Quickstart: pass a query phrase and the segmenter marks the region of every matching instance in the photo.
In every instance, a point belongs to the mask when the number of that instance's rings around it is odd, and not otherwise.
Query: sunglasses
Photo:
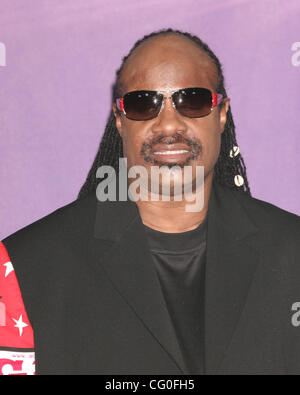
[[[180,115],[190,118],[197,118],[204,117],[210,114],[213,108],[217,106],[221,103],[223,96],[222,94],[212,92],[205,88],[196,87],[192,88],[187,88],[174,91],[171,91],[172,95],[166,98],[172,98],[173,106]],[[126,93],[123,98],[117,98],[116,103],[117,107],[128,119],[138,121],[144,121],[153,119],[158,116],[163,106],[164,96],[162,91],[140,90],[139,90]]]

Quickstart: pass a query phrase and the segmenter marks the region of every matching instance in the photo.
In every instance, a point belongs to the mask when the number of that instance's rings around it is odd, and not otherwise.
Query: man
[[[235,139],[235,130],[220,63],[205,43],[190,34],[168,29],[153,33],[137,42],[118,71],[113,91],[112,111],[94,163],[76,201],[3,240],[0,266],[1,296],[6,309],[7,322],[0,329],[2,353],[6,371],[18,370],[11,352],[20,352],[19,360],[31,369],[34,356],[37,374],[285,374],[300,373],[300,291],[299,246],[300,224],[299,217],[251,196],[244,163]],[[174,170],[170,191],[171,200],[123,199],[101,201],[104,193],[98,178],[103,178],[102,166],[112,166],[117,172],[117,192],[122,175],[118,165],[121,157],[126,157],[129,170],[136,165],[145,170],[139,190],[146,190],[146,197],[151,196],[145,184],[152,178],[151,170],[155,167]],[[203,201],[199,210],[187,210],[190,194],[177,201],[178,181],[181,192],[188,183],[191,193],[199,191],[197,168],[204,168],[202,181]],[[188,167],[192,169],[190,180],[181,184],[178,177]],[[164,179],[160,176],[156,184],[159,197],[164,195]],[[106,192],[116,179],[110,178]],[[128,176],[128,182],[132,187],[133,179]]]

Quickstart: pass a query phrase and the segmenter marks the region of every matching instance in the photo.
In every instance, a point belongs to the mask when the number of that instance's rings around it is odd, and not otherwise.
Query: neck
[[[202,223],[206,216],[208,208],[208,203],[212,187],[213,171],[204,178],[204,204],[201,211],[190,212],[186,210],[186,205],[192,203],[183,199],[182,201],[137,201],[136,204],[137,204],[142,221],[146,226],[159,231],[169,233],[179,233],[195,229]]]

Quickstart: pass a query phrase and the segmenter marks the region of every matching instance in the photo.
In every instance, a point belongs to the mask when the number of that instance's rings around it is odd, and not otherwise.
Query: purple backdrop
[[[75,199],[93,161],[110,109],[110,88],[121,59],[138,39],[154,30],[166,27],[176,28],[198,34],[216,53],[224,67],[226,88],[231,101],[238,142],[244,157],[253,196],[300,215],[299,137],[300,67],[300,0],[247,0],[210,1],[206,0],[126,0],[25,0],[0,0],[0,176],[0,239]]]

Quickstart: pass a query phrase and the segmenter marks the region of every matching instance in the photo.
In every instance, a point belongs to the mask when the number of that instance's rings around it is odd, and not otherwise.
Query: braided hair
[[[228,107],[226,123],[221,138],[221,144],[220,153],[214,169],[214,178],[221,184],[235,190],[243,191],[251,196],[250,188],[247,179],[245,163],[240,153],[237,154],[233,151],[237,145],[235,133],[235,127],[230,106]],[[97,169],[101,166],[108,165],[114,168],[117,173],[119,165],[119,158],[123,156],[123,152],[122,139],[116,127],[115,117],[112,109],[100,144],[92,166],[84,183],[79,192],[78,199],[87,195],[91,192],[96,191],[99,180],[96,176]],[[127,56],[123,57],[121,66],[116,73],[116,80],[113,86],[113,102],[122,95],[121,90],[121,73],[127,60],[135,49],[141,44],[150,38],[168,34],[174,34],[186,37],[195,43],[210,57],[217,69],[218,75],[218,82],[216,92],[221,93],[225,99],[227,95],[224,85],[224,78],[221,65],[218,59],[206,44],[196,36],[189,33],[169,28],[153,32],[145,36],[136,42],[130,51]],[[236,185],[234,180],[237,175],[242,177],[244,182],[241,186]],[[222,101],[220,106],[225,105]]]

